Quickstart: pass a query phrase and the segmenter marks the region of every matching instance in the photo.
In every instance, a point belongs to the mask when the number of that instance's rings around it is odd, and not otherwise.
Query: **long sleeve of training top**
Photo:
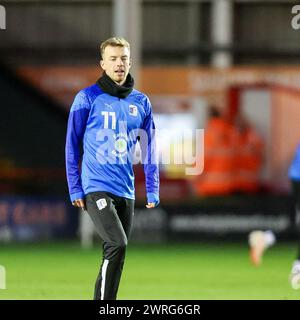
[[[151,104],[149,108],[149,113],[146,117],[143,124],[142,128],[146,134],[145,145],[141,149],[145,175],[147,196],[148,202],[159,203],[159,180],[158,157],[158,152],[156,140],[155,126],[153,118]],[[149,105],[151,103],[148,101]]]
[[[89,113],[90,106],[86,96],[83,92],[80,92],[75,98],[71,108],[68,121],[66,143],[65,153],[66,159],[66,166],[67,178],[69,190],[71,201],[84,198],[84,192],[82,188],[80,169],[80,165],[81,157],[80,152],[81,144],[85,130],[88,117]]]
[[[152,139],[155,126],[153,121],[151,104],[147,96],[134,89],[127,97],[121,99],[103,92],[101,88],[96,84],[80,91],[75,98],[70,111],[68,123],[66,143],[66,167],[69,190],[71,201],[83,197],[90,192],[101,191],[109,192],[119,196],[131,199],[135,199],[134,178],[132,163],[132,157],[128,156],[137,142],[137,137],[131,133],[141,129],[149,136],[147,147],[153,146]],[[148,200],[159,199],[159,173],[158,164],[150,162],[144,165],[146,180],[146,187]],[[83,146],[83,155],[80,154],[81,141]]]

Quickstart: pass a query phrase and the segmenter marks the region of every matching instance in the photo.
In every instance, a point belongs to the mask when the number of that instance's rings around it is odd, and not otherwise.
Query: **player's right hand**
[[[72,204],[73,206],[81,208],[84,210],[85,210],[85,206],[84,201],[83,199],[77,199],[73,201]]]

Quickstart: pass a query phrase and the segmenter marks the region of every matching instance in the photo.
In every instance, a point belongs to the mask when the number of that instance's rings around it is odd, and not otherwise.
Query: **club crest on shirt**
[[[137,107],[134,105],[129,105],[129,114],[133,116],[137,116]]]

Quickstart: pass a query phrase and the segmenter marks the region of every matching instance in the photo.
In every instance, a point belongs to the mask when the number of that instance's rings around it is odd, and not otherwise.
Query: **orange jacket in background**
[[[195,187],[197,194],[205,196],[210,195],[223,195],[230,194],[234,189],[234,152],[233,137],[234,131],[232,126],[223,118],[213,118],[210,119],[204,132],[204,169],[203,173],[195,178]]]
[[[243,132],[238,133],[236,143],[237,141],[237,151],[235,159],[235,187],[236,191],[239,191],[249,193],[256,192],[259,190],[260,172],[262,164],[263,142],[259,135],[251,127],[247,127]]]

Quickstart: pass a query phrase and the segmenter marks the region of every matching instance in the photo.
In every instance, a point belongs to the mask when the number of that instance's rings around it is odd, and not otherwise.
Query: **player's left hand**
[[[159,196],[158,194],[154,193],[147,193],[147,203],[146,208],[150,209],[155,207],[160,203]]]
[[[156,206],[155,203],[148,203],[146,206],[148,209],[153,208]]]

